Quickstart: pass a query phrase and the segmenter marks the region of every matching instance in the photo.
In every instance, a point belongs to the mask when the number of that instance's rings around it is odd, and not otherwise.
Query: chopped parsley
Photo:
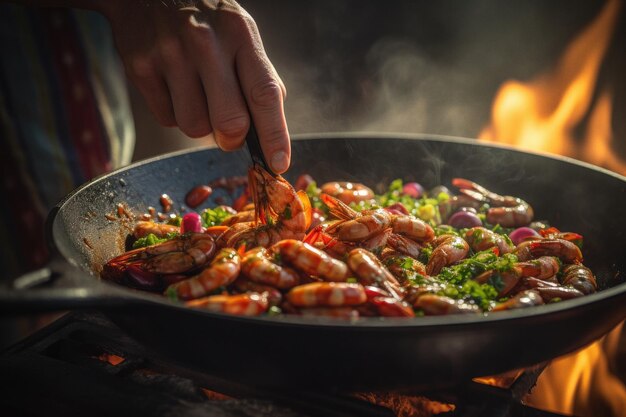
[[[202,223],[203,227],[207,227],[218,226],[227,218],[231,216],[231,213],[230,213],[222,207],[217,207],[212,209],[208,208],[202,211],[201,214]]]
[[[155,235],[151,233],[146,236],[138,239],[133,243],[132,248],[134,249],[141,248],[153,245],[167,241],[172,239],[179,235],[178,233],[170,233],[164,238],[160,238]]]

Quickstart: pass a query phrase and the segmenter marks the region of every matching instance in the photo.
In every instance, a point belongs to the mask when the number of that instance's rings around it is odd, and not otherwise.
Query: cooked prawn
[[[478,313],[480,310],[477,305],[460,300],[455,300],[449,297],[429,293],[425,293],[417,298],[413,304],[414,308],[420,309],[427,315],[465,314],[472,313]]]
[[[266,294],[250,293],[245,294],[229,295],[215,295],[197,299],[186,302],[186,306],[205,309],[212,311],[235,315],[248,316],[256,316],[265,313],[269,306],[268,298]]]
[[[280,240],[291,238],[300,240],[304,237],[305,233],[311,222],[312,216],[311,206],[306,193],[298,192],[281,176],[274,177],[258,165],[254,165],[249,171],[249,183],[251,187],[254,201],[255,213],[255,222],[248,222],[236,223],[233,227],[239,225],[236,230],[226,232],[219,242],[231,246],[237,247],[243,244],[250,246],[262,246],[266,247]],[[259,219],[261,224],[256,223]]]
[[[201,297],[222,286],[230,285],[239,275],[241,265],[238,253],[233,248],[224,248],[219,251],[208,267],[203,270],[198,274],[190,278],[169,286],[166,292],[169,295],[174,295],[178,298],[184,300],[188,300]]]
[[[571,286],[586,295],[597,291],[597,282],[594,275],[590,269],[581,264],[572,264],[564,267],[560,279],[562,284],[566,286]]]
[[[133,236],[138,239],[146,236],[150,234],[153,234],[158,237],[161,238],[167,237],[169,234],[178,233],[180,232],[180,227],[164,223],[158,223],[151,221],[138,221],[133,230]]]
[[[348,276],[348,266],[343,262],[332,257],[320,250],[312,246],[301,241],[290,239],[279,241],[270,248],[279,254],[281,259],[292,265],[297,269],[311,275],[317,276],[328,281],[345,281]]]
[[[175,274],[188,272],[205,265],[212,259],[216,246],[214,239],[208,235],[200,233],[191,233],[182,235],[167,241],[146,247],[135,249],[127,252],[108,261],[104,267],[103,274],[113,276],[124,271],[127,266],[132,264],[140,267],[146,271],[161,274]]]
[[[258,247],[245,253],[242,260],[242,273],[251,280],[257,283],[270,285],[277,288],[286,289],[296,286],[300,281],[299,274],[291,268],[284,266],[280,266],[272,262],[268,250],[262,247]]]
[[[514,252],[520,261],[526,261],[537,258],[541,256],[553,256],[558,258],[565,263],[578,263],[582,262],[582,254],[579,247],[567,240],[558,239],[543,239],[524,241],[518,244]]]
[[[337,306],[352,306],[362,304],[366,301],[366,295],[363,286],[359,284],[327,282],[316,282],[297,286],[293,288],[287,293],[286,298],[292,305],[300,307],[315,307],[324,306],[328,307]]]
[[[460,189],[460,192],[478,201],[486,202],[495,207],[488,208],[486,219],[490,224],[499,224],[505,227],[520,227],[528,224],[532,221],[534,214],[532,207],[526,202],[520,198],[509,196],[502,196],[492,192],[474,182],[460,178],[454,178],[451,183]]]
[[[347,263],[350,268],[358,278],[360,283],[364,285],[372,285],[380,287],[388,291],[394,298],[398,299],[402,298],[403,291],[400,284],[390,271],[386,269],[374,254],[361,248],[358,248],[351,251],[348,255]]]
[[[480,252],[495,247],[498,249],[500,255],[511,253],[515,248],[511,241],[503,236],[488,229],[483,227],[474,227],[467,230],[464,237],[474,252]]]
[[[434,240],[435,247],[426,266],[426,271],[428,275],[437,275],[443,267],[451,265],[460,261],[466,257],[469,250],[469,245],[463,238],[453,235],[443,235]]]

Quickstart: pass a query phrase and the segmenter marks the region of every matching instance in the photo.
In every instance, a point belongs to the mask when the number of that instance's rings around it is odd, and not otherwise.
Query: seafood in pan
[[[455,178],[451,181],[454,191],[440,185],[428,192],[419,184],[394,180],[385,192],[377,194],[365,184],[334,182],[318,185],[309,175],[296,180],[298,190],[280,176],[274,177],[258,165],[249,170],[247,186],[232,206],[220,206],[169,218],[167,222],[138,220],[132,236],[133,248],[109,260],[103,267],[102,278],[138,289],[160,293],[189,307],[239,315],[278,315],[283,314],[354,319],[360,317],[413,317],[453,314],[483,314],[556,302],[584,296],[598,290],[594,273],[583,264],[583,236],[571,231],[563,231],[545,222],[536,222],[531,204],[518,197],[499,195],[468,179]]]

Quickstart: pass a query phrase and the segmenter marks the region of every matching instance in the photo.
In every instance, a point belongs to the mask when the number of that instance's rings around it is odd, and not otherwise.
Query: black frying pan
[[[519,196],[532,204],[538,219],[547,219],[562,230],[581,232],[585,238],[585,263],[595,271],[602,291],[584,298],[543,306],[482,316],[451,316],[410,319],[361,319],[355,322],[295,317],[242,318],[189,309],[160,297],[101,282],[91,271],[94,266],[121,252],[129,227],[106,219],[105,214],[114,213],[118,202],[125,202],[136,212],[144,212],[149,205],[157,207],[160,194],[166,192],[177,202],[183,202],[187,190],[221,176],[245,175],[250,159],[244,151],[226,154],[213,149],[179,152],[133,165],[97,179],[73,192],[50,213],[50,237],[63,258],[80,269],[70,268],[63,262],[51,266],[63,275],[55,289],[1,292],[0,299],[4,311],[85,307],[102,309],[123,329],[150,348],[203,370],[256,383],[292,386],[300,384],[324,388],[388,389],[453,383],[475,376],[492,374],[534,364],[572,351],[597,339],[626,317],[626,287],[623,273],[626,260],[625,227],[621,211],[626,205],[626,178],[570,159],[543,156],[466,140],[432,137],[341,135],[334,134],[302,138],[293,142],[293,164],[287,177],[292,182],[299,173],[309,173],[320,182],[331,180],[361,181],[375,188],[385,186],[393,179],[415,180],[427,187],[450,183],[451,177],[469,178],[499,193]]]

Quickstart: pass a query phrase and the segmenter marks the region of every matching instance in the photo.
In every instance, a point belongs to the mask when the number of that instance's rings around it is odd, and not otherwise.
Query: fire
[[[505,82],[500,88],[493,103],[491,124],[480,133],[479,139],[509,144],[530,150],[548,152],[584,160],[626,175],[626,162],[617,159],[611,148],[612,134],[611,130],[612,98],[608,91],[602,91],[598,98],[594,100],[600,69],[618,20],[621,0],[608,0],[599,14],[568,46],[553,69],[526,83],[512,80]],[[575,131],[586,122],[584,137],[580,138]]]
[[[598,86],[598,76],[618,19],[621,6],[621,0],[608,0],[596,18],[574,38],[563,53],[553,69],[528,82],[509,80],[501,86],[494,99],[491,124],[478,135],[481,140],[504,143],[535,151],[550,152],[586,161],[626,175],[626,162],[617,157],[612,147],[613,134],[611,128],[613,105],[611,91]],[[621,331],[621,324],[606,337],[577,352],[555,360],[544,371],[527,402],[536,407],[570,415],[593,416],[626,416],[626,387],[611,371],[610,360]]]
[[[543,409],[571,415],[584,416],[626,416],[626,387],[611,371],[611,365],[609,359],[616,350],[623,323],[602,339],[579,351],[555,360],[543,372],[531,394],[526,400],[527,404]]]

